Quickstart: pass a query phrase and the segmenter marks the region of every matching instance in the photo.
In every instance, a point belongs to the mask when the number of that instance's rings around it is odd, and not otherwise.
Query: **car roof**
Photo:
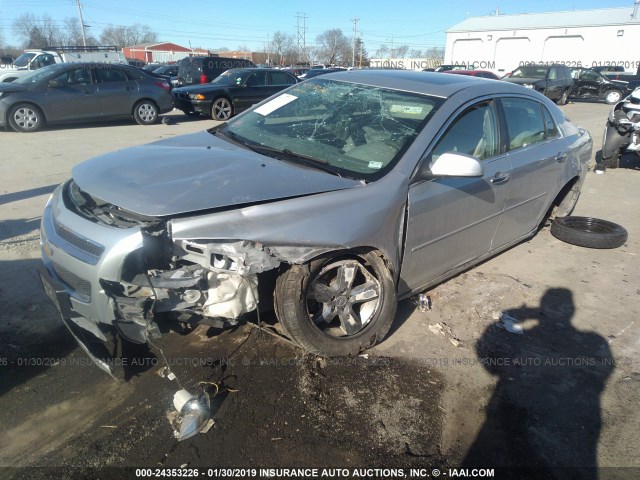
[[[345,72],[330,73],[322,76],[321,80],[335,80],[366,84],[377,87],[406,91],[447,98],[460,91],[470,88],[478,89],[478,94],[519,93],[524,93],[525,88],[515,84],[465,75],[444,75],[440,72],[431,72],[400,70],[354,70]]]

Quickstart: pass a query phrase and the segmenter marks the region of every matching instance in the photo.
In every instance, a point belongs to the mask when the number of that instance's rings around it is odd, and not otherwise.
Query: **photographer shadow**
[[[606,339],[595,333],[576,330],[571,324],[575,309],[571,291],[563,288],[548,289],[541,299],[539,308],[524,307],[503,312],[502,320],[487,328],[476,344],[477,355],[489,373],[498,377],[498,382],[486,409],[486,420],[462,463],[463,468],[484,467],[507,467],[519,478],[525,478],[528,470],[532,478],[570,478],[597,479],[597,448],[601,425],[600,398],[608,378],[614,369],[614,362]],[[524,326],[523,335],[515,334],[504,328],[511,320],[517,328]]]

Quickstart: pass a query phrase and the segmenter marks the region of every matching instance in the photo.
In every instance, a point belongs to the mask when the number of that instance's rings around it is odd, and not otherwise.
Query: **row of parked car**
[[[157,123],[158,116],[175,108],[190,116],[204,116],[224,121],[282,90],[301,81],[320,75],[346,70],[338,68],[313,68],[296,76],[292,70],[257,67],[249,60],[218,57],[187,57],[177,64],[160,66],[153,70],[122,64],[72,63],[58,63],[41,68],[9,83],[0,83],[0,127],[9,127],[17,131],[28,132],[39,130],[46,123],[93,121],[132,117],[141,125]],[[635,88],[640,81],[636,80],[609,79],[593,69],[571,69],[563,65],[528,65],[514,70],[504,80],[536,90],[560,104],[566,103],[569,98],[596,98],[612,104],[617,102]],[[492,78],[490,72],[453,70],[444,72]]]
[[[563,105],[571,98],[581,99],[600,100],[608,104],[614,104],[630,94],[634,89],[640,86],[640,76],[626,74],[622,71],[602,71],[596,68],[570,67],[560,64],[524,65],[507,74],[501,79],[533,89],[542,93],[559,104]],[[500,78],[492,72],[480,70],[465,70],[453,65],[440,67],[440,72],[447,73],[469,75],[499,80]]]

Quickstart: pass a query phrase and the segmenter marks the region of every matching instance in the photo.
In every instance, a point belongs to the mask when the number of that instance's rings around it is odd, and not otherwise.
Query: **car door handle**
[[[511,175],[507,173],[497,172],[494,177],[490,179],[490,182],[495,185],[506,183],[511,177]]]
[[[555,158],[556,161],[560,163],[565,161],[566,160],[568,156],[566,152],[565,154],[564,152],[562,153],[558,153]]]

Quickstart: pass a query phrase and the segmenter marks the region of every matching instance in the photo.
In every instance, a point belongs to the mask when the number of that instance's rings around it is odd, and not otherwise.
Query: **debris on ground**
[[[498,327],[506,330],[511,333],[523,335],[524,331],[522,325],[519,324],[519,320],[505,313],[500,316],[500,323],[497,324]]]

